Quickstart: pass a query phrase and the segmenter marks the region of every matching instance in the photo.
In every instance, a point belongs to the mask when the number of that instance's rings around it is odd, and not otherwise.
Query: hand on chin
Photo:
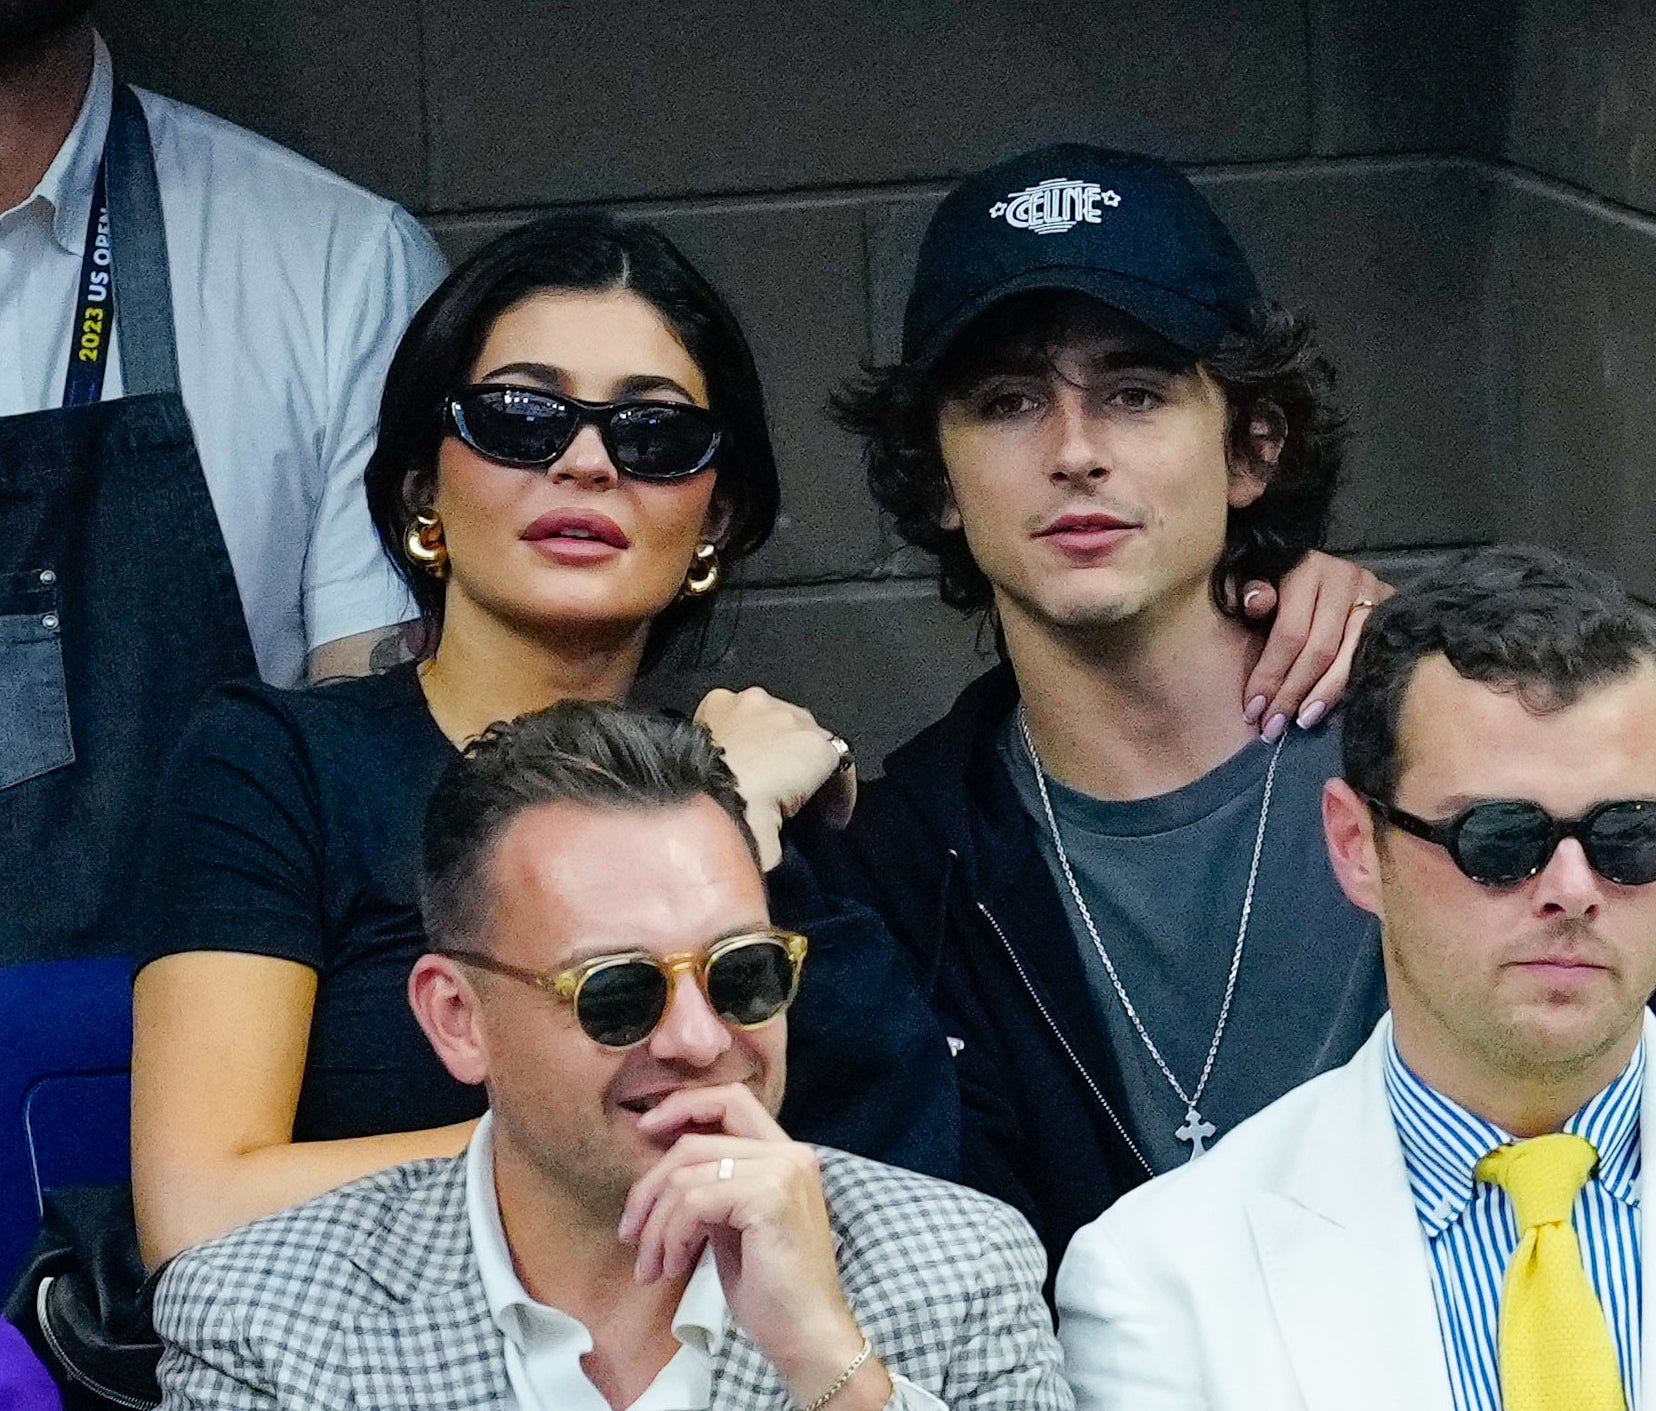
[[[632,1120],[640,1137],[657,1151],[667,1152],[682,1138],[690,1136],[722,1136],[731,1132],[724,1115],[733,1094],[752,1091],[747,1083],[734,1079],[722,1084],[686,1084],[675,1087],[662,1086],[636,1097],[623,1097],[617,1104],[620,1111]]]

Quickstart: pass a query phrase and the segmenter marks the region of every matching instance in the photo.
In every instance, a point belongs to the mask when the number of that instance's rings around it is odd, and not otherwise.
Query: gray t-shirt
[[[1273,746],[1255,740],[1205,776],[1176,791],[1144,800],[1105,802],[1047,779],[1052,803],[1075,876],[1105,947],[1141,1020],[1187,1093],[1196,1087],[1219,1014],[1234,949]],[[1377,921],[1344,898],[1329,864],[1320,819],[1321,785],[1340,771],[1339,715],[1311,732],[1290,728],[1278,763],[1247,934],[1232,1009],[1199,1110],[1220,1136],[1291,1088],[1353,1056],[1386,1007]],[[1059,864],[1015,712],[999,737],[999,754],[1030,816],[1071,925],[1122,1081],[1130,1128],[1158,1173],[1188,1160],[1192,1148],[1175,1137],[1186,1109],[1136,1034],[1081,919]]]

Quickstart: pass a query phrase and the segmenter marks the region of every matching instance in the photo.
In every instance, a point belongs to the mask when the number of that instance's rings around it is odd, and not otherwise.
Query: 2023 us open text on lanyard
[[[111,219],[107,190],[108,163],[107,152],[100,162],[89,215],[62,403],[65,407],[89,405],[101,400],[114,328],[115,312],[115,286],[112,253]]]

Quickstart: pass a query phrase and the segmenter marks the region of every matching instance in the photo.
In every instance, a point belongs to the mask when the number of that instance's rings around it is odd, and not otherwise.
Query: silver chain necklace
[[[1144,1046],[1186,1110],[1184,1123],[1173,1132],[1176,1140],[1191,1144],[1190,1162],[1205,1151],[1204,1143],[1216,1136],[1217,1128],[1202,1116],[1198,1106],[1211,1075],[1232,1006],[1246,940],[1277,766],[1286,736],[1277,743],[1270,760],[1234,950],[1220,1012],[1195,1090],[1187,1092],[1171,1069],[1143,1023],[1103,943],[1070,864],[1047,787],[1046,773],[1035,747],[1022,702],[1017,709],[1020,734],[1031,763],[1058,860],[1078,912],[1124,1010]]]

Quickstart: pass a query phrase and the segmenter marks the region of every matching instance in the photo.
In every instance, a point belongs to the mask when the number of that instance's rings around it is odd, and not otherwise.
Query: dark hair
[[[1363,630],[1349,680],[1342,741],[1344,778],[1356,792],[1384,802],[1392,802],[1399,779],[1398,734],[1405,695],[1418,663],[1441,652],[1459,676],[1517,696],[1528,710],[1539,714],[1569,706],[1588,691],[1656,657],[1656,621],[1608,575],[1536,546],[1504,546],[1464,552],[1420,578],[1374,610]]]
[[[1083,294],[1041,291],[1011,296],[997,303],[956,336],[945,355],[931,369],[900,363],[871,369],[832,399],[832,412],[843,428],[863,436],[870,491],[905,540],[937,558],[941,599],[967,613],[988,610],[993,604],[991,584],[970,554],[964,531],[941,526],[949,486],[937,436],[940,404],[1001,360],[1051,356],[1079,319],[1109,307]],[[1252,450],[1252,420],[1263,416],[1282,432],[1282,448],[1261,495],[1248,507],[1230,510],[1223,553],[1212,575],[1213,599],[1224,612],[1238,615],[1235,588],[1250,578],[1276,581],[1324,537],[1340,465],[1343,418],[1332,401],[1333,368],[1314,348],[1310,322],[1267,304],[1248,333],[1230,335],[1212,352],[1187,364],[1204,366],[1225,394],[1231,445],[1242,455]]]
[[[489,728],[447,766],[428,802],[423,829],[421,895],[425,931],[434,947],[478,939],[478,923],[489,914],[486,889],[492,852],[501,834],[522,812],[559,802],[622,810],[677,807],[706,796],[732,818],[758,867],[758,849],[745,818],[745,803],[721,751],[705,727],[693,721],[608,703],[569,699]]]
[[[496,319],[519,300],[540,291],[633,291],[652,305],[695,361],[706,380],[710,407],[722,428],[715,495],[730,511],[720,555],[728,566],[757,550],[773,529],[781,493],[760,383],[749,345],[727,303],[662,234],[642,222],[621,223],[602,213],[552,216],[512,230],[487,244],[454,270],[418,311],[397,347],[381,401],[378,442],[364,474],[369,509],[383,549],[416,598],[422,619],[420,655],[434,652],[442,627],[443,583],[408,562],[403,544],[414,515],[430,505],[435,488],[438,449],[446,433],[444,399],[468,378]],[[691,626],[704,631],[712,605],[708,597],[681,597],[659,614],[651,627],[643,661],[654,663],[671,637]]]

